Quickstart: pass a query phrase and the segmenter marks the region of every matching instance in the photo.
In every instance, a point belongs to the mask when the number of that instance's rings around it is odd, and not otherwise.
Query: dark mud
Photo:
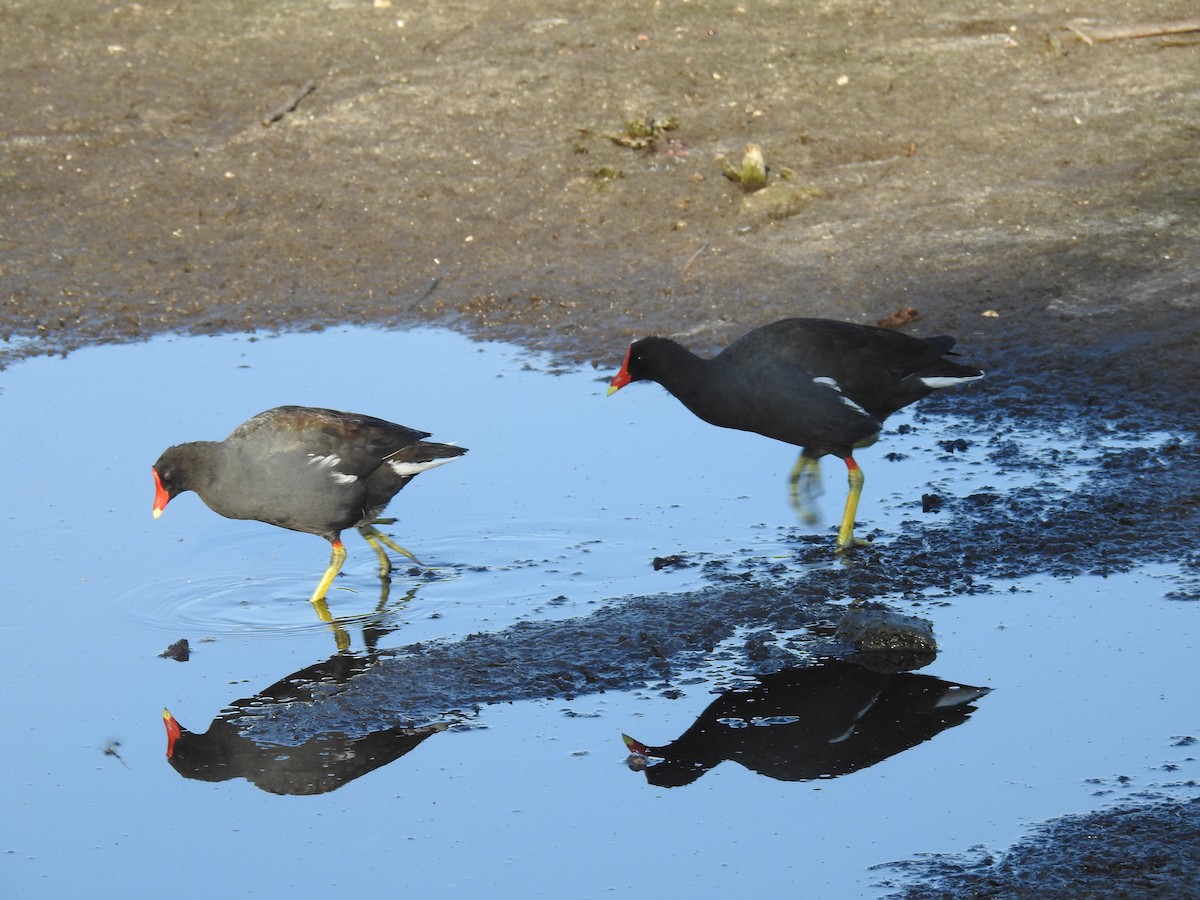
[[[1200,799],[1183,802],[1164,796],[1147,796],[1141,801],[1086,815],[1067,816],[1042,826],[1001,855],[977,850],[957,856],[940,856],[888,866],[921,883],[888,895],[896,900],[956,900],[960,898],[1007,898],[1014,900],[1054,897],[1106,900],[1110,898],[1195,897],[1200,880]]]
[[[831,586],[819,579],[801,586],[742,579],[735,589],[715,588],[688,593],[685,597],[656,596],[631,598],[582,618],[551,622],[524,622],[494,633],[475,633],[461,640],[416,644],[377,654],[369,663],[333,684],[303,674],[284,681],[309,688],[322,683],[305,702],[262,700],[235,712],[235,722],[254,740],[297,746],[326,731],[358,735],[398,726],[410,728],[469,721],[487,704],[557,697],[571,698],[611,690],[652,689],[678,696],[684,681],[704,669],[718,689],[730,689],[755,676],[813,663],[818,659],[843,658],[886,673],[925,666],[937,656],[929,623],[882,609],[847,609],[823,602]]]
[[[1039,474],[1032,486],[968,496],[859,552],[846,566],[782,586],[769,560],[732,561],[709,592],[683,598],[633,598],[619,609],[626,619],[581,625],[581,648],[623,646],[628,672],[668,677],[700,660],[737,627],[770,635],[809,620],[792,613],[834,599],[937,590],[959,595],[1023,573],[1106,573],[1162,559],[1200,570],[1198,454],[1200,219],[1200,43],[1183,36],[1086,44],[1062,26],[1194,18],[1191,0],[1021,6],[994,3],[642,4],[302,2],[109,4],[16,0],[0,10],[4,85],[0,106],[0,362],[162,333],[305,329],[346,322],[395,327],[430,322],[551,352],[564,361],[615,366],[629,337],[659,331],[711,350],[752,326],[796,313],[870,322],[911,305],[923,316],[914,333],[956,333],[965,358],[990,372],[984,383],[924,402],[928,416],[950,407],[993,428],[992,459]],[[1095,440],[1165,431],[1175,437],[1153,448],[1104,451],[1092,479],[1063,498],[1055,489],[1056,447],[1029,456],[1004,441],[1008,429],[1064,424]],[[1101,812],[1128,896],[1155,896],[1156,879],[1196,844],[1180,828],[1169,853],[1127,853],[1145,825],[1195,808],[1164,802],[1140,820]],[[590,689],[587,672],[542,642],[530,658],[548,663],[542,677],[453,696],[479,702]],[[772,194],[748,195],[720,173],[718,153],[737,163],[748,142],[762,146]],[[427,669],[440,653],[466,654],[495,678],[496,635],[452,648],[422,648]],[[1019,871],[1059,895],[1088,896],[1089,883],[1030,866]],[[1073,845],[1078,833],[1050,825],[1006,858]],[[740,654],[812,651],[761,640]],[[354,378],[373,366],[347,360],[330,377]],[[799,543],[799,558],[827,554],[827,540]],[[1195,579],[1179,598],[1196,599]]]

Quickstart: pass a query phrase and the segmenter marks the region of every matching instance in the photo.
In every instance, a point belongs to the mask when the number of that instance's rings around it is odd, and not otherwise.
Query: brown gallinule
[[[609,395],[633,381],[648,380],[658,382],[700,418],[714,425],[759,433],[803,448],[790,477],[793,504],[808,519],[801,495],[816,493],[819,458],[829,453],[842,459],[848,468],[849,492],[837,539],[839,551],[854,545],[853,524],[865,476],[853,457],[853,450],[873,444],[887,416],[938,389],[983,377],[983,371],[946,359],[956,341],[947,335],[924,339],[881,328],[821,319],[791,318],[760,327],[741,337],[711,359],[700,358],[676,342],[662,337],[648,337],[630,344],[621,369],[609,385]]]
[[[378,516],[397,492],[422,471],[451,461],[467,452],[463,447],[423,441],[430,434],[365,415],[311,407],[283,406],[260,413],[237,427],[225,440],[192,442],[169,447],[152,467],[156,486],[153,514],[157,519],[171,499],[187,490],[195,491],[209,508],[227,518],[250,519],[320,536],[332,543],[332,558],[311,599],[321,613],[324,597],[347,556],[339,533],[355,526],[379,556],[382,578],[390,572],[390,562],[382,544],[418,562],[413,555],[374,527]]]

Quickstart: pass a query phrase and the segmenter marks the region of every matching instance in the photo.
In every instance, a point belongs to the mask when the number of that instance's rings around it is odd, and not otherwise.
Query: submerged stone
[[[837,629],[834,638],[852,652],[854,661],[875,671],[904,671],[923,667],[933,661],[937,653],[937,647],[931,623],[923,619],[898,613],[881,607],[850,607]]]

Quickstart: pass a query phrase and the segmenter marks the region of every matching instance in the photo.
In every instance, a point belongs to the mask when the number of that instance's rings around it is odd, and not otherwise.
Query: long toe
[[[377,553],[385,557],[387,556],[379,545],[382,544],[413,561],[416,565],[426,567],[410,551],[398,544],[382,532],[370,525],[359,527],[360,534],[375,548]]]

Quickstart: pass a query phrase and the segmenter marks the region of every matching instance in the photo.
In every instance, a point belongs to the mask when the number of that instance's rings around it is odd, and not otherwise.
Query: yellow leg
[[[338,624],[331,614],[325,598],[312,601],[319,619],[323,622],[328,624],[335,638],[335,643],[339,652],[347,650],[351,644],[349,635],[342,626]]]
[[[842,521],[838,532],[837,543],[837,550],[841,552],[855,545],[864,545],[868,542],[853,538],[853,530],[857,508],[865,479],[863,472],[852,457],[847,457],[845,461],[848,471],[849,490]]]
[[[818,518],[814,502],[821,492],[819,476],[819,459],[807,456],[801,452],[792,470],[789,481],[791,502],[798,516],[805,524],[814,525]]]
[[[334,620],[330,611],[326,600],[323,598],[311,600],[313,606],[319,619],[325,623],[332,624]]]
[[[334,619],[324,598],[311,601],[320,620],[328,625],[335,638],[335,643],[338,651],[347,650],[350,646],[350,636],[340,624]]]
[[[380,577],[385,578],[389,575],[391,568],[391,563],[381,544],[409,558],[417,565],[423,565],[411,552],[396,543],[372,525],[359,526],[359,532],[375,551],[380,562]]]
[[[310,599],[320,615],[322,607],[325,607],[325,615],[329,616],[328,609],[324,603],[324,597],[341,568],[347,555],[344,547],[340,539],[333,542],[330,564]],[[323,621],[332,621],[324,617]]]

